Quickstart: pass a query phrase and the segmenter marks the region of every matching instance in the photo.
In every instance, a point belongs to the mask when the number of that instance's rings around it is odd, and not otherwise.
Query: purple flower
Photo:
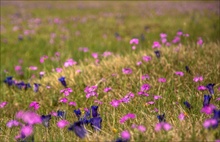
[[[121,138],[125,140],[129,140],[130,139],[130,135],[129,131],[125,130],[126,131],[122,131],[121,134]]]
[[[66,88],[67,86],[65,79],[65,77],[60,77],[58,80],[60,81],[62,85]]]
[[[208,106],[209,106],[211,98],[213,97],[209,95],[204,95],[203,107]]]
[[[132,74],[132,69],[128,68],[123,68],[122,70],[123,74]]]
[[[140,91],[139,90],[138,95],[142,95],[148,97],[149,95],[149,94],[145,92]]]
[[[142,91],[140,92],[145,92],[149,90],[150,89],[150,85],[148,84],[143,84],[140,89]]]
[[[7,102],[1,102],[0,104],[0,108],[4,108],[7,104]]]
[[[195,82],[202,81],[203,81],[203,77],[201,76],[198,76],[194,77],[193,81]]]
[[[67,103],[68,101],[68,99],[64,97],[65,98],[62,98],[58,101],[62,103]]]
[[[98,117],[99,115],[97,111],[98,111],[98,106],[91,106],[92,113],[92,117]]]
[[[186,73],[187,72],[191,74],[191,71],[188,66],[185,66]]]
[[[185,118],[185,114],[184,113],[180,113],[178,117],[179,119],[179,120],[183,121]]]
[[[14,126],[19,126],[20,123],[16,120],[11,120],[7,122],[6,126],[10,128]]]
[[[142,80],[150,79],[149,75],[147,74],[143,75],[142,76]]]
[[[34,101],[32,102],[31,102],[29,106],[30,108],[34,108],[34,110],[38,110],[40,106],[38,102]]]
[[[138,66],[139,66],[143,63],[140,61],[139,61],[135,64]]]
[[[166,78],[160,78],[159,77],[158,82],[165,83],[166,82]]]
[[[166,130],[164,131],[169,131],[172,127],[169,123],[163,122],[159,122],[161,123],[157,123],[155,127],[155,131],[160,131],[162,129]]]
[[[87,132],[83,125],[84,124],[80,121],[78,121],[76,122],[68,128],[69,131],[73,131],[76,135],[77,136],[80,138],[84,138],[86,136]]]
[[[60,120],[57,124],[57,125],[59,128],[63,128],[67,126],[68,124],[69,126],[69,122],[66,120]]]
[[[78,119],[79,121],[81,114],[81,110],[79,108],[78,110],[74,110],[74,112]]]
[[[144,56],[142,57],[143,61],[147,62],[151,60],[152,59],[151,56]]]
[[[21,119],[26,123],[30,125],[39,124],[42,122],[41,119],[41,118],[37,113],[29,111],[23,112],[25,111],[20,111],[16,114],[16,118],[19,119]]]
[[[13,79],[12,78],[14,77],[10,76],[8,77],[6,77],[5,81],[4,79],[4,83],[5,83],[9,86],[11,86],[15,83]]]
[[[218,126],[218,122],[217,119],[214,119],[213,118],[205,120],[205,122],[203,124],[204,127],[207,128],[211,128],[211,127],[215,128],[216,126],[217,124]]]
[[[184,73],[180,71],[176,71],[175,74],[179,76],[184,76]]]
[[[101,129],[102,118],[100,117],[93,117],[95,118],[91,118],[90,121],[91,127],[95,129],[93,130],[97,130],[96,131]]]
[[[112,90],[112,88],[110,87],[106,87],[104,90],[104,92],[108,92]]]
[[[51,118],[51,115],[42,115],[41,117],[42,123],[45,127],[49,127],[49,122]]]
[[[198,86],[197,90],[202,91],[206,90],[207,88],[204,86]]]
[[[109,103],[114,107],[115,107],[115,108],[119,106],[121,102],[118,100],[113,100]]]
[[[161,48],[161,44],[157,41],[154,41],[152,47],[153,48]]]
[[[154,52],[157,58],[160,58],[160,52],[161,51],[158,50],[154,51]]]
[[[34,92],[38,92],[39,90],[39,86],[42,86],[40,84],[36,83],[34,83],[33,88]]]
[[[67,96],[72,92],[73,92],[71,88],[67,88],[63,89],[59,92],[62,93],[66,96]]]
[[[202,46],[203,45],[203,41],[201,37],[199,37],[197,41],[197,45]]]
[[[210,104],[208,106],[204,106],[201,110],[201,112],[206,114],[209,115],[213,113],[213,112],[216,108],[214,105]]]
[[[136,44],[136,46],[139,42],[139,39],[135,38],[134,38],[130,40],[130,44]]]
[[[191,106],[189,102],[185,101],[182,103],[189,109],[191,109]]]
[[[173,44],[179,43],[181,39],[180,38],[179,36],[175,36],[173,40],[172,39],[172,43],[175,43]]]
[[[161,122],[165,122],[166,121],[165,118],[165,113],[161,114],[163,115],[157,115],[157,117],[160,123]]]
[[[23,126],[20,131],[20,133],[22,137],[22,138],[27,137],[31,135],[32,135],[33,131],[33,129],[31,125],[27,125],[29,126]]]
[[[214,93],[214,89],[212,88],[216,85],[211,83],[207,85],[206,86],[207,90],[208,89],[210,94],[213,95]]]

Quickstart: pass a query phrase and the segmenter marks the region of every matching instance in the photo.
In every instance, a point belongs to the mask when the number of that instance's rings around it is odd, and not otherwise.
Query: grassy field
[[[1,2],[1,67],[0,72],[1,76],[0,107],[0,140],[5,141],[27,140],[42,141],[118,141],[178,141],[220,141],[220,81],[220,35],[219,2],[108,2],[5,2]],[[91,116],[87,119],[90,123],[74,127],[74,132],[69,130],[74,122],[83,123],[81,119],[87,113],[91,106],[98,106],[98,112],[100,116],[94,115],[94,109],[91,110]],[[51,114],[50,126],[45,128],[43,119],[38,116]],[[58,110],[65,111],[66,117],[60,118],[56,116]],[[80,121],[73,112],[80,108],[82,113]],[[95,131],[93,127],[100,125],[100,118],[102,119],[100,131]],[[66,85],[59,81],[60,77],[65,77]],[[158,115],[165,114],[165,119],[158,120]],[[215,84],[212,93],[212,87],[207,87],[208,84]],[[204,95],[210,95],[210,100],[204,99]],[[28,89],[22,82],[32,85]],[[155,51],[160,51],[160,57],[155,55]],[[13,76],[13,81],[7,80],[8,76]],[[190,102],[190,107],[185,103]],[[86,132],[85,138],[82,131]],[[11,120],[16,120],[13,124]],[[83,138],[79,138],[80,134]]]

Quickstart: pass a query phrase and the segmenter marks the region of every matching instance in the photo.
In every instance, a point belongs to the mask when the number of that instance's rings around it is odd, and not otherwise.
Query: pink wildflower
[[[32,70],[36,70],[39,69],[35,66],[30,66],[29,69]]]
[[[73,92],[71,88],[67,88],[63,89],[59,92],[62,93],[66,96],[67,96],[71,93]]]
[[[38,110],[40,106],[38,102],[34,101],[32,102],[31,102],[29,106],[30,108],[34,108],[34,110]]]
[[[161,131],[159,130],[164,129],[166,131],[170,130],[172,127],[169,123],[163,122],[159,122],[161,123],[157,123],[155,127],[155,131]]]
[[[138,66],[139,66],[143,63],[140,61],[139,61],[135,64]]]
[[[33,132],[33,129],[31,125],[27,125],[29,126],[23,126],[20,131],[21,135],[26,137],[30,136]]]
[[[140,125],[136,128],[141,132],[145,132],[146,131],[146,127],[142,125]]]
[[[66,103],[68,102],[68,99],[66,98],[61,98],[59,102]]]
[[[7,102],[1,102],[0,104],[0,108],[4,108],[7,104]]]
[[[72,59],[68,59],[64,64],[65,68],[66,67],[72,66],[77,64],[77,62]]]
[[[152,59],[151,56],[143,56],[142,59],[146,62],[150,61]]]
[[[184,73],[180,71],[176,71],[175,74],[179,76],[184,76]]]
[[[197,76],[196,78],[195,76],[193,80],[194,82],[203,81],[203,77],[201,76]]]
[[[62,73],[62,68],[56,68],[56,72],[60,73],[61,71]]]
[[[183,121],[185,118],[185,114],[184,113],[180,113],[178,117],[179,119],[179,120]]]
[[[155,95],[154,98],[154,100],[157,100],[163,97],[160,96],[158,95]]]
[[[166,82],[166,78],[159,78],[158,81],[159,82],[165,83]]]
[[[199,91],[203,91],[207,89],[205,86],[198,86],[197,90]]]
[[[139,44],[139,40],[140,39],[134,38],[130,40],[130,44],[137,44],[135,45]]]
[[[130,139],[130,135],[129,131],[125,130],[126,131],[121,132],[121,135],[122,139],[129,140]]]
[[[118,100],[112,100],[112,102],[110,102],[111,105],[116,108],[117,107],[120,105],[120,101]]]
[[[153,44],[152,48],[161,48],[161,44],[157,41],[154,41]]]
[[[76,106],[76,102],[69,102],[69,105],[72,106]]]
[[[142,75],[141,79],[142,77],[142,80],[150,79],[149,75],[147,74],[143,75]]]
[[[69,123],[67,120],[60,120],[57,124],[57,125],[59,128],[63,128],[67,126]]]

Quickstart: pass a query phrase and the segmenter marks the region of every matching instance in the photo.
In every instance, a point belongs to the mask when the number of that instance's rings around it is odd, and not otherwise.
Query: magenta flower
[[[203,91],[207,89],[205,86],[198,86],[197,90],[199,91]]]
[[[134,94],[130,92],[120,100],[122,101],[120,102],[126,103],[130,102],[130,99],[134,97]]]
[[[67,88],[63,89],[59,92],[62,93],[66,96],[67,96],[72,92],[73,92],[71,88]]]
[[[39,69],[35,66],[30,66],[29,69],[32,70],[36,70]]]
[[[22,67],[18,65],[19,66],[15,66],[15,71],[21,71],[22,69]]]
[[[142,59],[146,62],[150,61],[152,59],[151,56],[143,56]]]
[[[215,109],[217,108],[213,105],[211,104],[207,106],[204,106],[201,110],[201,112],[207,114],[208,115],[212,114],[214,109]]]
[[[136,48],[135,44],[133,47],[132,45],[132,50],[135,50]]]
[[[205,122],[203,124],[204,127],[207,128],[214,127],[218,124],[218,120],[213,118],[205,120]]]
[[[62,68],[56,68],[56,72],[60,73],[61,71],[62,73]]]
[[[160,36],[161,40],[163,38],[167,38],[167,34],[165,33],[161,33]]]
[[[142,80],[150,79],[149,75],[147,74],[143,75],[142,75],[141,79],[142,77]]]
[[[216,101],[220,101],[220,97],[216,99]]]
[[[120,105],[121,101],[117,100],[112,100],[110,103],[112,106],[116,108],[117,107]]]
[[[30,124],[28,125],[41,124],[42,123],[41,118],[37,113],[29,111],[23,112],[25,111],[20,111],[16,113],[16,118],[19,119],[23,120],[25,123]]]
[[[100,105],[103,103],[102,101],[98,100],[94,100],[94,102]]]
[[[180,38],[179,36],[175,36],[173,40],[172,39],[172,43],[175,43],[173,44],[179,43],[181,39]]]
[[[169,131],[172,127],[169,123],[163,122],[159,122],[161,123],[157,123],[155,127],[155,131],[160,131],[162,129],[166,130],[164,131]]]
[[[0,104],[0,108],[4,108],[7,104],[7,102],[1,102]]]
[[[180,71],[176,71],[175,74],[179,76],[184,76],[184,73]]]
[[[196,78],[195,76],[193,80],[194,82],[203,81],[203,77],[201,76],[197,76]]]
[[[75,73],[79,73],[83,72],[79,69],[75,71],[77,72]]]
[[[158,95],[155,95],[154,98],[154,100],[157,100],[163,97],[160,96]]]
[[[104,90],[104,92],[108,92],[112,90],[112,88],[110,87],[106,87]]]
[[[33,132],[33,129],[31,125],[27,125],[29,126],[23,126],[20,131],[20,133],[22,137],[26,137],[30,136]]]
[[[138,95],[142,95],[148,97],[149,95],[149,94],[145,92],[140,91],[139,90]]]
[[[142,61],[139,61],[135,64],[138,66],[140,66],[142,63]]]
[[[131,113],[129,113],[125,115],[120,119],[120,123],[123,123],[129,119],[135,119],[136,117],[136,115]]]
[[[150,85],[148,84],[143,84],[140,89],[142,91],[140,92],[145,92],[149,90],[150,89]]]
[[[146,131],[146,127],[142,125],[140,125],[136,128],[141,132],[145,132]]]
[[[199,37],[197,41],[197,45],[202,46],[203,45],[203,41],[201,37]]]
[[[112,55],[112,52],[106,51],[102,54],[102,56],[107,57]]]
[[[96,91],[97,90],[97,86],[96,85],[94,86],[89,87],[91,86],[87,86],[84,90],[84,91],[86,94],[86,98],[90,98],[92,96],[97,96],[98,95]]]
[[[98,57],[98,53],[92,53],[92,57],[95,59],[99,58]]]
[[[66,120],[60,120],[57,124],[57,125],[59,128],[63,128],[67,126],[68,124],[69,126],[69,122]]]
[[[150,101],[145,104],[151,105],[154,104],[154,101]]]
[[[123,68],[122,70],[123,74],[132,74],[132,69],[128,68]]]
[[[139,40],[140,39],[134,38],[130,40],[130,44],[137,44],[135,45],[139,44]]]
[[[19,126],[20,123],[16,120],[11,120],[7,122],[6,126],[10,128],[14,126]]]
[[[166,78],[160,78],[159,77],[158,82],[165,83],[166,82]]]
[[[125,130],[126,131],[122,131],[121,134],[121,138],[125,140],[129,140],[130,139],[130,135],[129,131]]]
[[[72,106],[76,106],[76,102],[69,102],[69,105]]]
[[[34,110],[38,110],[40,106],[38,102],[34,101],[32,102],[31,102],[29,106],[30,108],[34,108]]]
[[[65,68],[66,67],[72,66],[77,64],[77,62],[72,59],[68,59],[64,64]]]
[[[161,48],[161,44],[157,41],[154,41],[153,44],[152,48]]]
[[[185,118],[185,114],[184,113],[180,113],[178,117],[179,119],[179,120],[183,121]]]
[[[63,103],[67,103],[68,101],[68,99],[64,97],[65,98],[61,98],[59,102]]]

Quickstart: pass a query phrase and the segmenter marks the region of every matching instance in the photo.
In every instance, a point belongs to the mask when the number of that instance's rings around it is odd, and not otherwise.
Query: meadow
[[[67,1],[63,2],[33,2],[16,1],[12,2],[1,1],[1,31],[0,106],[0,141],[7,141],[113,141],[122,142],[135,141],[139,142],[144,141],[220,141],[220,35],[220,17],[219,1],[207,2],[159,2],[127,1],[117,2],[96,2],[92,1],[80,2]]]

